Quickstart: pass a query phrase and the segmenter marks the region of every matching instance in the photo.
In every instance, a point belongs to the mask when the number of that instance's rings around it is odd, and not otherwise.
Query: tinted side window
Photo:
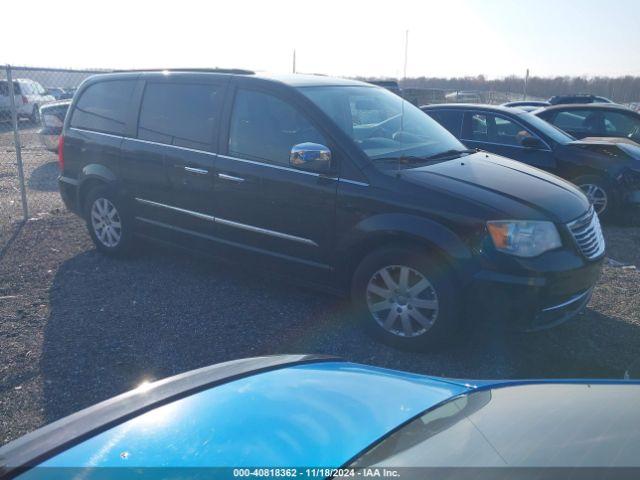
[[[631,115],[623,114],[623,113],[607,111],[605,114],[605,127],[608,134],[619,136],[627,136],[640,130],[640,120]]]
[[[464,138],[479,141],[489,141],[488,135],[489,127],[489,116],[484,114],[476,113],[474,114],[467,114],[468,121],[465,130]]]
[[[427,111],[428,115],[430,116],[444,127],[450,132],[454,135],[459,138],[461,133],[461,128],[463,116],[463,111],[443,110],[439,110],[437,111]]]
[[[138,138],[155,142],[204,150],[211,149],[221,98],[220,86],[203,84],[157,83],[148,83],[145,88],[140,115],[138,130]]]
[[[552,121],[553,124],[559,128],[565,130],[580,130],[583,128],[585,119],[588,115],[588,112],[576,110],[572,110],[570,111],[562,111],[558,112]]]
[[[124,134],[126,115],[135,82],[131,80],[117,80],[100,82],[89,86],[82,94],[74,110],[70,126],[90,130],[120,135]]]
[[[465,127],[465,139],[504,145],[520,146],[523,138],[533,136],[530,132],[517,123],[507,118],[491,114],[477,113],[468,113],[467,120]]]
[[[307,142],[326,144],[326,140],[322,136],[296,108],[274,96],[260,92],[241,89],[237,91],[232,115],[229,139],[229,154],[255,159],[288,166],[291,147],[297,144]]]

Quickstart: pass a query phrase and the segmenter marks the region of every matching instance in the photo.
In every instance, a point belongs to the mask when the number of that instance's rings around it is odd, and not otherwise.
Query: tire
[[[366,256],[358,266],[353,276],[351,290],[351,297],[356,316],[364,327],[371,335],[392,346],[407,350],[425,350],[442,346],[452,340],[459,323],[458,298],[456,300],[453,275],[448,264],[436,256],[427,256],[422,249],[402,246],[381,248]],[[405,276],[408,289],[403,289],[401,277],[403,271],[407,272]],[[387,288],[392,286],[399,287],[398,290]]]
[[[131,255],[134,250],[134,237],[132,229],[133,222],[126,204],[109,186],[98,186],[89,191],[84,202],[84,214],[89,233],[97,249],[104,254],[121,257]]]
[[[602,177],[595,175],[585,175],[573,179],[572,182],[580,188],[587,197],[601,220],[606,220],[612,217],[616,209],[616,203],[614,194],[609,183]],[[602,205],[603,200],[605,205],[599,207],[598,204]]]
[[[36,105],[34,105],[31,115],[28,116],[30,122],[35,124],[39,122],[40,115],[39,112],[39,107]]]

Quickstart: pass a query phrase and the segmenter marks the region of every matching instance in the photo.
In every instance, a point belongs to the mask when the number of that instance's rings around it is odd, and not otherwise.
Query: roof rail
[[[213,73],[244,74],[248,75],[256,73],[254,71],[245,69],[229,68],[231,69],[223,68],[151,68],[147,69],[131,69],[111,70],[115,73],[130,72],[160,72],[164,71],[175,72],[199,72]]]

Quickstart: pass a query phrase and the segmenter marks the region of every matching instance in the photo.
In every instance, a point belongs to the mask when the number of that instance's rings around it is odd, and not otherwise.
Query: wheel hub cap
[[[586,196],[589,201],[593,206],[596,213],[601,214],[606,209],[608,201],[607,195],[605,191],[600,186],[593,184],[584,184],[579,186],[583,192]]]
[[[113,248],[119,244],[122,236],[122,230],[121,219],[117,210],[113,204],[107,198],[98,198],[93,203],[91,211],[91,223],[96,237],[104,246]]]
[[[411,267],[400,265],[393,265],[382,268],[371,277],[367,286],[367,303],[370,313],[379,325],[387,331],[395,335],[405,337],[415,337],[423,334],[431,328],[436,320],[439,309],[437,296],[434,288],[427,278],[419,272]]]

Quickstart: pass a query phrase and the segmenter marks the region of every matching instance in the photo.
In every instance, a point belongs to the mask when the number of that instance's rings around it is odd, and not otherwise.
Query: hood
[[[636,161],[640,161],[640,145],[632,140],[627,138],[593,137],[589,137],[581,140],[574,141],[568,144],[568,148],[577,148],[590,153],[603,156],[604,159],[610,162],[616,160],[622,164],[629,160]]]
[[[496,155],[484,152],[479,152],[465,157],[403,171],[403,178],[410,182],[449,191],[492,208],[502,214],[505,219],[551,220],[557,222],[566,223],[584,214],[589,209],[589,202],[579,189],[569,182],[534,167]]]
[[[578,143],[582,142],[591,143],[611,143],[628,144],[636,146],[640,146],[640,144],[630,138],[626,137],[586,137],[581,139]]]
[[[249,467],[339,467],[392,430],[434,405],[471,390],[470,386],[461,383],[344,362],[336,361],[299,365],[260,373],[211,388],[153,409],[102,432],[41,463],[40,467]]]

